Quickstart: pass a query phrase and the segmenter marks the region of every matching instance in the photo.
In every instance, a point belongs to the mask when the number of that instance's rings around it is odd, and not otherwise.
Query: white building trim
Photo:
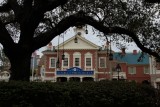
[[[56,68],[56,62],[57,58],[55,57],[50,57],[49,60],[49,68]],[[53,66],[52,67],[51,62],[53,58],[55,60],[54,64],[55,62],[55,66]]]
[[[68,66],[64,66],[64,59],[62,62],[62,69],[65,70],[69,68],[70,62],[70,55],[69,54],[65,52],[64,54],[66,59],[67,57],[68,59]]]
[[[79,52],[74,52],[73,57],[73,65],[74,67],[78,67],[81,68],[81,53]],[[76,66],[75,63],[75,58],[79,58],[79,66]]]
[[[91,53],[89,52],[88,51],[85,55],[85,70],[92,70],[93,69],[92,64],[92,60],[93,58]],[[91,66],[87,66],[86,63],[86,58],[90,58],[91,60]]]

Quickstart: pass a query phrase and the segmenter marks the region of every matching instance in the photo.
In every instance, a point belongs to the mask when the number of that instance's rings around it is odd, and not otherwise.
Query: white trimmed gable
[[[64,44],[62,42],[59,46],[59,49],[63,49],[63,45],[64,45],[64,49],[99,49],[99,46],[89,41],[83,37],[77,35],[76,38],[77,36],[78,42],[79,43],[76,43],[74,42],[75,36],[65,41]],[[58,47],[58,46],[56,46],[56,50]]]

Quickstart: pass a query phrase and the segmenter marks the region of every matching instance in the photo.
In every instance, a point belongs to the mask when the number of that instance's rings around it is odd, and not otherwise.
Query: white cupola
[[[86,33],[85,30],[85,26],[81,25],[82,26],[78,26],[74,27],[75,36],[76,35],[84,37]]]

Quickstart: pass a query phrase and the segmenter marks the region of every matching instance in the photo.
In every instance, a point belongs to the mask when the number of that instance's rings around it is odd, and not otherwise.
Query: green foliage
[[[104,26],[107,27],[115,27],[117,26],[123,28],[135,33],[139,41],[144,47],[149,49],[154,52],[160,53],[159,48],[160,50],[160,45],[159,40],[160,32],[159,25],[160,27],[159,20],[159,6],[158,4],[154,4],[148,3],[143,0],[94,0],[68,0],[68,2],[60,8],[55,9],[45,14],[45,17],[47,17],[57,24],[66,17],[71,15],[80,11],[83,11],[85,15],[89,16],[93,18],[98,22]],[[130,38],[126,35],[124,41],[125,41]],[[50,13],[52,17],[49,17],[48,13]],[[117,41],[120,39],[116,40],[117,36],[113,39]],[[115,34],[119,36],[125,36],[120,34],[121,35]],[[154,41],[152,42],[149,41]]]
[[[76,83],[72,82],[62,83],[37,83],[31,82],[33,83],[23,82],[15,82],[3,83],[5,82],[0,83],[0,106],[3,107],[12,107],[10,106],[17,107],[65,107],[128,107],[126,106],[135,107],[158,107],[160,98],[159,97],[158,98],[159,94],[154,88],[149,85],[137,84],[133,82],[122,82],[112,81],[114,82],[107,81],[104,81],[100,82],[88,82]]]

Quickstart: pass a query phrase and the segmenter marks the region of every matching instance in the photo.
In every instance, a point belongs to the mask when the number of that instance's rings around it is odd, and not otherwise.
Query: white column
[[[80,82],[82,82],[83,81],[83,77],[80,77]]]
[[[93,73],[94,76],[93,77],[95,82],[97,80],[98,82],[98,72],[94,67],[94,75]]]
[[[54,75],[54,82],[57,82],[57,77],[56,72],[57,70],[55,68]]]
[[[93,77],[94,81],[96,81],[96,79],[97,78]]]
[[[67,77],[67,82],[69,82],[70,78],[71,77]]]
[[[35,57],[33,55],[32,60],[32,82],[34,80],[33,75],[34,77],[34,63]]]
[[[54,77],[54,82],[57,82],[57,77]]]

